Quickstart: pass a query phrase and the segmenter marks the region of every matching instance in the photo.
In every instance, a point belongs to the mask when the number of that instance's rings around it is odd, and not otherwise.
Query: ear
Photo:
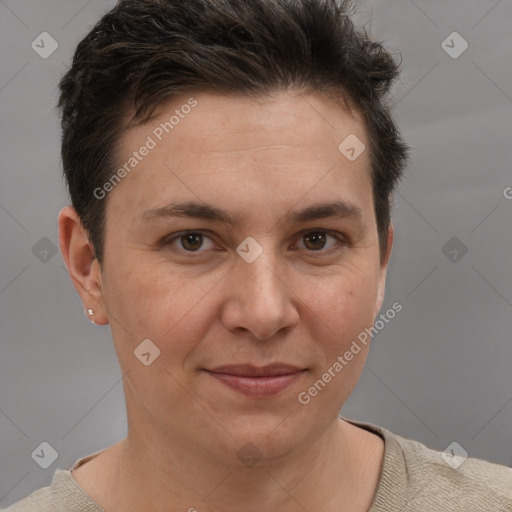
[[[67,206],[61,210],[58,217],[59,235],[59,246],[69,274],[74,285],[83,303],[84,311],[92,310],[93,314],[87,316],[93,323],[104,325],[108,323],[108,318],[105,312],[104,305],[101,272],[100,266],[94,254],[94,250],[87,233],[83,227],[79,217],[74,208]]]
[[[380,264],[380,271],[378,287],[378,292],[376,304],[374,314],[375,319],[381,308],[385,294],[386,275],[389,262],[391,254],[394,237],[394,227],[390,221],[387,237],[387,242],[386,253],[384,258]]]

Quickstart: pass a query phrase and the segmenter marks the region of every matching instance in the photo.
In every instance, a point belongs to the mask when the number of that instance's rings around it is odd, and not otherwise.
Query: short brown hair
[[[398,68],[392,57],[382,44],[370,39],[364,30],[358,31],[349,17],[351,2],[338,0],[120,0],[112,10],[107,12],[77,47],[71,67],[61,79],[59,105],[62,115],[62,156],[64,171],[72,203],[90,237],[98,262],[102,262],[106,201],[97,198],[93,191],[108,181],[117,168],[116,148],[121,134],[130,124],[146,122],[160,102],[193,90],[212,91],[227,94],[263,95],[290,89],[322,92],[335,99],[354,106],[364,117],[369,139],[374,202],[381,256],[385,256],[392,193],[407,161],[407,147],[402,140],[385,101],[391,85],[398,75]],[[127,114],[135,113],[128,124],[126,120]]]

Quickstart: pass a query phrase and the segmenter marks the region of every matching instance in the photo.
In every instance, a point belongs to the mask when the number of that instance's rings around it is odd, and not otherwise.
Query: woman
[[[88,318],[97,325],[109,324],[123,374],[128,421],[128,438],[81,459],[68,470],[56,470],[51,486],[39,490],[7,510],[170,511],[317,511],[506,511],[512,500],[512,470],[483,460],[446,455],[374,425],[339,418],[339,413],[361,375],[384,296],[386,273],[393,241],[390,197],[406,163],[407,151],[384,100],[398,71],[385,48],[354,29],[345,4],[333,1],[240,0],[122,1],[104,16],[78,46],[72,66],[61,81],[62,156],[72,204],[59,214],[60,248]]]

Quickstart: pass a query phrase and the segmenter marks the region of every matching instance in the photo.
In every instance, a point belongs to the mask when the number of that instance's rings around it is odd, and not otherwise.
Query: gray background
[[[374,423],[443,451],[454,440],[473,456],[512,466],[512,271],[512,199],[511,156],[512,80],[511,2],[491,0],[427,1],[423,0],[358,1],[358,18],[376,38],[386,41],[389,49],[403,53],[403,77],[394,90],[395,113],[405,138],[413,147],[412,162],[396,197],[394,213],[396,240],[388,277],[387,295],[382,312],[398,301],[404,308],[375,338],[363,376],[342,412],[343,417]],[[2,254],[0,273],[1,345],[0,374],[0,507],[4,507],[51,481],[55,468],[68,468],[79,458],[114,443],[127,435],[121,375],[107,327],[93,327],[83,315],[81,303],[70,281],[59,253],[53,254],[57,241],[57,213],[68,201],[61,176],[59,123],[55,106],[58,80],[65,70],[76,44],[113,3],[94,0],[0,0],[1,42],[0,108],[2,113],[0,215]],[[57,39],[59,47],[47,60],[40,57],[30,45],[43,30]],[[30,455],[45,440],[58,452],[58,459],[46,469],[39,468]],[[456,59],[449,56],[440,44],[455,30],[470,44],[467,50]],[[453,51],[461,50],[459,42],[447,40]],[[446,244],[454,236],[456,245]]]

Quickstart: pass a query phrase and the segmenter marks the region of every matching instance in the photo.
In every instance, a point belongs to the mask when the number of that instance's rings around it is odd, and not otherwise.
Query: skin
[[[101,506],[109,511],[168,510],[227,511],[368,511],[374,495],[382,465],[384,445],[382,439],[337,417],[360,377],[368,352],[367,346],[306,405],[298,403],[298,394],[308,389],[350,346],[359,333],[372,324],[383,302],[387,266],[393,239],[393,228],[389,227],[387,256],[381,261],[373,203],[368,150],[351,163],[337,147],[351,133],[369,146],[364,124],[359,114],[344,112],[323,95],[285,92],[257,100],[204,93],[193,94],[199,104],[106,196],[105,254],[102,269],[94,257],[90,242],[73,208],[65,207],[59,215],[60,247],[68,269],[85,308],[93,308],[95,324],[109,324],[122,371],[128,419],[128,436],[73,472],[76,482]],[[290,388],[271,398],[257,399],[240,394],[200,369],[241,362],[261,366],[280,361],[306,369]],[[180,200],[202,201],[240,216],[232,227],[218,221],[186,218],[139,219],[143,212]],[[119,160],[124,163],[154,130],[192,95],[162,104],[153,120],[122,135]],[[349,202],[361,211],[359,217],[327,218],[289,224],[282,219],[290,211],[333,200]],[[146,367],[133,353],[143,339],[150,339],[160,350],[160,356]],[[254,262],[248,264],[235,250],[250,235],[264,250]],[[254,467],[246,467],[236,455],[247,442],[257,447],[260,458]],[[204,236],[191,240],[168,237],[186,230],[202,230]],[[324,233],[325,241],[306,236],[314,230]]]

